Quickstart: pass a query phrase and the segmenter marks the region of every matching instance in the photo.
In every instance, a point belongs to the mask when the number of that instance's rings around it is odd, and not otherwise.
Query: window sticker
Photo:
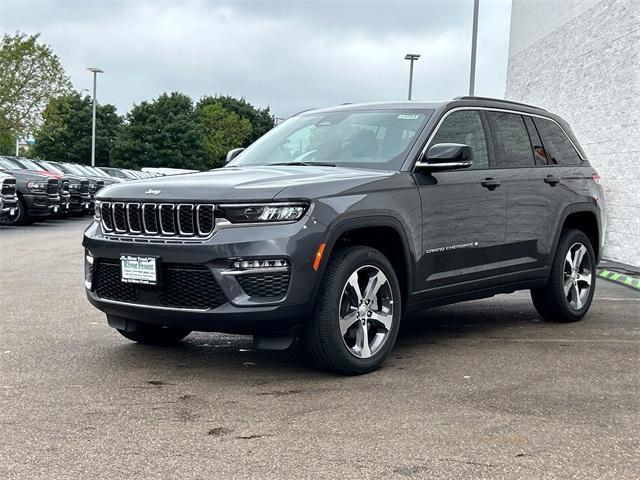
[[[420,114],[399,114],[397,118],[399,119],[410,120],[414,120],[419,118],[420,116]]]

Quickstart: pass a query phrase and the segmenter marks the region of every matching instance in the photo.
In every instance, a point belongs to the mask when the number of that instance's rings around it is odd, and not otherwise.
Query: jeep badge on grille
[[[160,194],[161,192],[161,190],[149,189],[143,193],[145,193],[145,195],[152,195],[156,196]]]

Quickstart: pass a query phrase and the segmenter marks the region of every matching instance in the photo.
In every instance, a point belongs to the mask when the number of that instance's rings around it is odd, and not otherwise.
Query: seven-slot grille
[[[80,193],[89,193],[90,182],[88,180],[84,180],[80,182]]]
[[[103,230],[108,233],[132,236],[150,236],[199,238],[208,237],[214,230],[214,205],[210,204],[120,202],[114,201],[112,202],[102,202],[100,206],[101,221]]]
[[[59,192],[63,194],[65,194],[69,193],[69,184],[70,184],[69,180],[62,180],[59,185]]]
[[[5,179],[3,183],[2,182],[2,187],[1,192],[3,196],[14,196],[16,192],[16,180],[12,178],[8,178],[10,179]]]

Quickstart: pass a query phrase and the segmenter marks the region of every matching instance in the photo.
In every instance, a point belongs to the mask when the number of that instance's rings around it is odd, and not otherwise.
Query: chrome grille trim
[[[197,231],[199,235],[209,235],[215,228],[215,204],[198,204],[196,208],[196,225]],[[212,224],[212,228],[210,232],[204,231],[201,227],[201,222],[200,220],[201,216],[200,212],[202,208],[210,208],[211,210]]]
[[[140,217],[140,204],[135,202],[131,202],[126,204],[126,218],[129,232],[136,234],[142,233],[142,230],[136,230],[132,227],[131,216],[132,215],[131,210],[131,206],[136,206],[138,210],[137,211],[137,216],[138,224],[142,229],[142,223]]]
[[[106,222],[106,217],[111,221],[111,225],[113,225],[113,217],[111,214],[111,202],[102,202],[100,208],[101,222],[101,226],[104,232],[109,232],[113,231],[113,228],[109,227]]]
[[[179,234],[183,236],[193,236],[196,232],[193,215],[194,213],[194,204],[178,204],[176,208],[176,213],[175,218],[177,221],[177,229]],[[185,229],[182,224],[181,209],[185,208],[189,208],[191,221],[190,222],[190,232]]]
[[[127,233],[127,227],[126,229],[127,224],[125,204],[124,202],[113,202],[111,206],[111,211],[114,230],[118,233]],[[122,208],[122,214],[124,222],[125,228],[121,229],[118,228],[118,224],[116,220],[116,210],[120,205]]]
[[[176,226],[175,209],[175,205],[171,203],[162,203],[157,207],[159,222],[160,230],[162,234],[168,236],[172,236],[176,234]],[[163,220],[163,209],[170,208],[170,211],[173,225],[171,226],[173,227],[172,231],[166,229]]]
[[[141,208],[142,216],[142,227],[145,233],[146,234],[155,235],[159,234],[158,225],[157,204],[153,203],[144,203]],[[153,208],[153,214],[155,219],[156,225],[156,229],[152,230],[147,226],[146,221],[146,208]]]
[[[209,239],[216,232],[215,205],[207,203],[160,203],[133,201],[129,202],[104,200],[100,202],[101,216],[100,225],[106,237],[111,240],[134,242],[159,243],[192,243],[202,242]],[[120,222],[116,223],[116,209],[124,214],[119,213]],[[156,229],[152,229],[154,220]],[[166,218],[162,220],[162,212]],[[223,228],[221,223],[218,227]]]

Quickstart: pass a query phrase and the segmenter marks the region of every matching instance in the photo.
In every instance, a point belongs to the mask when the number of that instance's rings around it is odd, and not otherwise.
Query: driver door
[[[456,110],[445,116],[431,140],[429,146],[441,143],[462,143],[470,146],[473,151],[473,164],[470,168],[447,171],[415,171],[422,205],[423,247],[421,266],[421,284],[417,287],[428,297],[439,297],[498,285],[500,281],[502,251],[505,239],[506,217],[506,189],[495,182],[486,183],[488,179],[496,180],[494,171],[489,169],[491,145],[483,113],[476,110]]]

